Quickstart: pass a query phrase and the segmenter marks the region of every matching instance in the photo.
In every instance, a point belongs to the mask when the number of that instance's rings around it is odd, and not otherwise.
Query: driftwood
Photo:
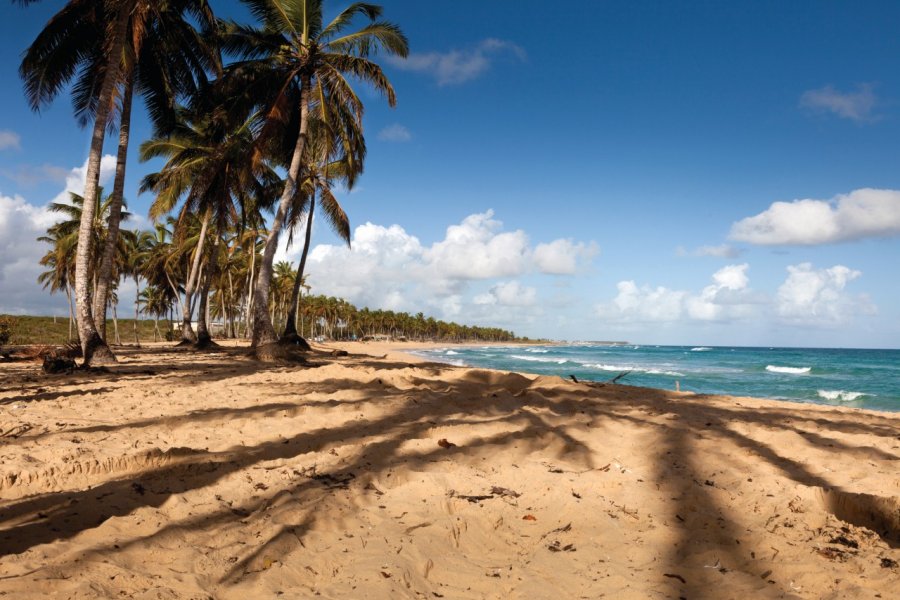
[[[630,374],[633,370],[628,370],[630,371],[623,372],[616,376],[606,382],[607,383],[615,384],[616,383],[621,379],[625,377]]]

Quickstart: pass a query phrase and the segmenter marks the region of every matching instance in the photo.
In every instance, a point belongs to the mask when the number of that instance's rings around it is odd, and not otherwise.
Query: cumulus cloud
[[[848,119],[858,122],[862,122],[874,120],[873,112],[878,102],[871,84],[863,84],[858,86],[856,92],[842,92],[829,85],[819,89],[809,90],[803,93],[800,99],[800,106],[815,112],[835,114],[839,117]]]
[[[571,239],[559,239],[549,243],[538,244],[534,251],[534,262],[540,271],[547,274],[572,275],[576,272],[580,263],[588,262],[598,254],[599,250],[595,242],[586,243],[580,242],[575,242]]]
[[[41,271],[38,262],[46,250],[46,246],[35,239],[59,218],[42,207],[33,206],[20,196],[11,197],[0,194],[0,255],[4,256],[0,264],[0,312],[17,313],[36,313],[35,307],[47,306],[48,297],[35,280]]]
[[[412,134],[405,126],[398,124],[392,124],[380,130],[377,136],[379,140],[391,142],[407,142],[412,140]]]
[[[634,281],[620,281],[617,286],[618,293],[610,303],[596,305],[596,313],[602,319],[620,322],[657,323],[673,322],[686,319],[698,321],[714,321],[728,319],[746,318],[756,313],[758,304],[764,301],[761,296],[749,289],[748,264],[725,266],[712,275],[712,283],[696,293],[682,290],[674,290],[663,287],[638,286]]]
[[[682,247],[677,247],[677,255],[682,256],[709,257],[733,259],[737,258],[743,254],[743,250],[727,244],[723,244],[716,246],[702,246],[697,248],[692,251],[689,251]]]
[[[487,71],[496,58],[503,55],[512,56],[521,61],[527,57],[524,49],[511,42],[493,38],[488,38],[474,46],[463,50],[453,50],[446,52],[411,53],[406,59],[394,57],[385,57],[389,63],[403,70],[427,74],[434,78],[439,86],[459,84],[475,79]]]
[[[787,267],[788,277],[778,290],[776,300],[777,314],[786,322],[804,325],[840,325],[859,315],[870,315],[876,312],[875,306],[865,294],[852,295],[844,290],[850,282],[860,277],[862,273],[842,265],[838,265],[825,269],[815,269],[809,262]]]
[[[547,251],[538,252],[532,246],[526,233],[522,230],[506,231],[490,210],[468,216],[459,223],[448,227],[442,239],[427,246],[399,225],[385,226],[369,223],[356,227],[350,247],[335,245],[317,245],[310,252],[307,269],[313,292],[343,297],[360,306],[398,310],[424,311],[447,318],[463,313],[474,322],[512,323],[510,318],[536,314],[538,307],[538,290],[513,279],[522,275],[548,273]],[[576,260],[584,261],[596,244],[577,243],[570,240],[557,240],[541,246],[555,249],[553,266],[574,264]],[[275,260],[297,260],[301,248],[293,248],[289,253],[282,247]],[[570,262],[555,256],[564,254],[570,249],[574,256]],[[514,308],[515,314],[504,314],[504,308]],[[473,297],[473,289],[484,290]]]
[[[0,150],[19,150],[21,147],[21,138],[17,133],[7,130],[0,130]]]
[[[509,307],[515,307],[532,306],[536,303],[537,295],[537,291],[535,287],[524,286],[516,280],[496,284],[487,292],[474,297],[473,302],[478,305],[497,305]]]
[[[448,227],[445,239],[435,244],[425,252],[425,260],[434,271],[450,279],[469,280],[516,276],[525,272],[530,267],[530,251],[528,238],[524,231],[501,232],[502,222],[493,219],[494,212],[490,210],[484,213],[467,216],[461,224]]]
[[[775,202],[765,211],[757,215],[743,219],[733,224],[730,233],[731,239],[761,245],[812,245],[850,241],[873,237],[888,237],[900,234],[900,191],[894,190],[864,188],[826,200],[805,199],[788,202]]]
[[[83,194],[87,172],[87,159],[82,166],[71,169],[65,179],[65,189],[54,198],[51,202],[68,202],[70,197],[70,193]],[[116,157],[111,155],[104,155],[101,160],[100,178],[99,179],[100,185],[106,185],[111,181],[114,174],[116,163]],[[108,189],[104,193],[108,193],[112,190]]]
[[[45,205],[34,205],[21,196],[7,196],[0,193],[0,256],[4,257],[0,264],[0,312],[19,314],[66,314],[65,298],[61,297],[51,297],[36,281],[42,269],[38,262],[47,250],[47,245],[37,241],[37,237],[44,235],[48,227],[62,218],[59,214],[50,212]],[[66,188],[51,201],[67,201],[69,192],[83,193],[86,165],[71,170],[66,177]],[[113,172],[116,159],[112,156],[103,156],[100,182],[109,181]]]

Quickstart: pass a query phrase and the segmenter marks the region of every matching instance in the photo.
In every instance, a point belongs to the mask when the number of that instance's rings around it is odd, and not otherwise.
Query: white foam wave
[[[447,350],[445,353],[445,355],[458,355],[459,353],[455,351],[451,350]]]
[[[811,367],[787,367],[781,366],[767,365],[766,370],[770,372],[786,374],[806,374],[811,371]]]
[[[629,371],[640,372],[650,374],[682,377],[686,376],[682,373],[661,369],[641,367],[617,365],[598,363],[583,363],[584,367],[613,372],[624,372]]]
[[[817,392],[818,396],[826,400],[834,402],[851,402],[862,396],[867,396],[868,394],[862,392],[858,392],[839,390],[818,390]]]
[[[531,353],[547,353],[550,351],[546,349],[534,348],[529,348],[524,351]]]
[[[569,361],[566,359],[548,358],[542,357],[526,356],[520,355],[512,355],[511,358],[527,361],[534,362],[564,364]]]
[[[699,352],[710,351],[713,349],[709,347],[695,347],[690,350],[693,352]]]

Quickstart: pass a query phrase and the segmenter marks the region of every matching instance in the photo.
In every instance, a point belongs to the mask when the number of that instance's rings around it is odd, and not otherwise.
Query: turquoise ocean
[[[900,412],[900,350],[658,346],[576,343],[564,345],[529,346],[488,346],[450,347],[416,351],[419,355],[435,361],[466,366],[567,377],[573,375],[580,380],[606,381],[627,370],[631,372],[618,382],[622,384],[674,390],[677,382],[681,390],[699,393],[735,395]]]

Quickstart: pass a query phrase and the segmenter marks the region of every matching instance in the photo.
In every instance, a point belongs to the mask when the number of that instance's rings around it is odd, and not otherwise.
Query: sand
[[[120,350],[121,363],[104,372],[44,375],[36,363],[0,364],[0,595],[15,598],[573,598],[897,598],[900,582],[900,414],[738,398],[703,396],[615,385],[591,386],[555,378],[429,364],[382,344],[344,344],[351,356],[333,358],[322,345],[306,367],[261,365],[231,350],[202,354],[175,353],[163,347]]]

